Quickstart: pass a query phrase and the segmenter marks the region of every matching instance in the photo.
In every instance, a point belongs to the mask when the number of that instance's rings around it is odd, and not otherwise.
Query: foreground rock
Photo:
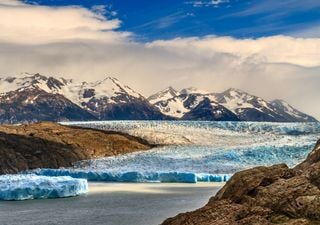
[[[0,174],[13,173],[29,169],[42,168],[49,168],[70,167],[75,162],[97,157],[111,156],[149,149],[153,147],[144,140],[129,135],[113,132],[100,131],[96,130],[64,126],[54,123],[44,122],[27,125],[22,125],[18,126],[4,125],[0,125]]]
[[[320,140],[304,162],[292,169],[283,164],[270,167],[259,167],[236,173],[218,193],[215,197],[211,198],[206,206],[193,212],[184,213],[172,218],[166,220],[162,225],[229,225],[267,225],[276,224],[295,225],[320,224]]]

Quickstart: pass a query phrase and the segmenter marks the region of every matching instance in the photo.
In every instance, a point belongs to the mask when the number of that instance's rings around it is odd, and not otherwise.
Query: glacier
[[[79,169],[35,169],[37,170],[27,171],[27,173],[35,174],[41,176],[47,176],[51,177],[56,176],[67,176],[75,178],[80,178],[85,179],[89,181],[110,182],[149,182],[174,183],[186,183],[209,182],[223,182],[227,181],[230,177],[230,175],[224,174],[210,174],[187,172],[143,172],[131,171],[127,172],[119,171],[121,172],[101,170]]]
[[[75,179],[69,176],[50,177],[46,176],[40,176],[32,174],[20,174],[16,175],[0,175],[0,200],[21,200],[36,199],[57,198],[70,197],[79,195],[84,194],[88,192],[88,185],[87,180],[83,179]]]
[[[279,123],[257,122],[232,122],[178,121],[101,121],[97,122],[66,122],[61,124],[122,132],[143,138],[152,143],[159,146],[148,151],[138,152],[117,156],[82,161],[75,164],[73,168],[65,168],[57,170],[41,169],[34,172],[39,175],[52,176],[70,176],[76,178],[84,178],[90,181],[123,182],[184,182],[188,183],[203,182],[226,182],[235,172],[257,166],[267,166],[275,164],[284,163],[291,167],[302,161],[312,149],[320,135],[320,123]]]

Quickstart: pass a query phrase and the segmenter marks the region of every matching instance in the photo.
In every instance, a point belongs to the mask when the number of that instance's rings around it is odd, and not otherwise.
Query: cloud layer
[[[214,91],[219,91],[231,87],[240,88],[267,99],[280,98],[284,99],[306,112],[310,113],[320,119],[320,108],[317,104],[320,94],[318,86],[320,82],[320,38],[296,38],[285,36],[277,36],[255,39],[237,39],[229,37],[220,37],[210,36],[202,38],[182,38],[171,40],[160,40],[148,43],[138,43],[134,41],[134,34],[117,31],[122,22],[116,19],[109,20],[101,16],[100,13],[77,7],[47,7],[31,5],[27,5],[15,0],[9,0],[0,2],[0,72],[1,76],[15,75],[21,72],[38,72],[49,75],[62,76],[90,81],[100,79],[108,75],[115,76],[146,95],[159,90],[169,85],[179,88],[193,86]]]
[[[112,20],[106,20],[95,7],[92,11],[78,7],[61,7],[59,8],[30,5],[24,4],[15,0],[8,1],[6,0],[0,4],[0,27],[1,29],[0,42],[7,42],[33,44],[67,41],[78,39],[85,39],[109,41],[113,41],[120,38],[126,37],[129,34],[112,31],[120,26],[120,21],[116,19]]]

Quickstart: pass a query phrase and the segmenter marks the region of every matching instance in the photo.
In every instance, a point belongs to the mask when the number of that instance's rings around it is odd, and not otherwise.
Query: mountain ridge
[[[116,78],[108,76],[101,80],[93,82],[78,82],[72,79],[58,78],[36,74],[26,73],[19,77],[11,76],[4,78],[0,78],[0,123],[7,123],[32,122],[45,120],[52,121],[91,120],[196,120],[223,121],[259,121],[282,122],[316,122],[315,118],[299,111],[283,100],[266,101],[261,98],[238,89],[232,88],[220,93],[213,93],[192,87],[183,89],[179,91],[170,86],[163,90],[154,94],[147,98],[121,82]]]
[[[153,98],[153,103],[162,113],[179,119],[184,118],[184,116],[198,106],[207,98],[216,103],[219,108],[223,107],[227,109],[237,116],[239,121],[256,121],[279,122],[316,122],[317,120],[313,117],[299,111],[283,100],[266,101],[260,97],[253,95],[239,89],[234,88],[230,88],[220,93],[209,92],[201,91],[197,92],[193,87],[191,92],[183,91],[177,92],[181,94],[167,99],[162,98],[158,101]],[[210,120],[210,116],[205,119]],[[156,97],[156,94],[152,95]],[[207,113],[209,116],[210,112]]]

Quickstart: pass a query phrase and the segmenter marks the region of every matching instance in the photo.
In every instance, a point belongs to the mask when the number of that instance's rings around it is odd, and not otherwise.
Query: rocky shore
[[[27,125],[0,125],[0,174],[14,173],[28,169],[43,168],[49,168],[70,167],[75,162],[98,157],[111,156],[149,149],[154,147],[142,139],[121,133],[104,131],[74,127],[65,126],[49,122],[43,122]]]
[[[274,224],[293,225],[313,225],[320,224],[320,139],[305,161],[293,168],[289,168],[284,164],[267,167],[258,167],[236,173],[216,195],[210,199],[206,206],[192,212],[180,214],[163,222],[162,225],[270,225]]]

